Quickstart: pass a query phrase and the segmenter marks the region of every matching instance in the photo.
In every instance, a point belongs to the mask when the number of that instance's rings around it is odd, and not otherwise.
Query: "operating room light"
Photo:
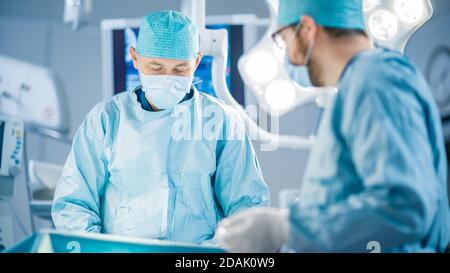
[[[269,84],[266,90],[265,97],[268,104],[273,108],[277,110],[284,110],[290,108],[295,100],[296,96],[294,87],[289,81],[283,80],[278,80]]]
[[[387,48],[404,52],[407,43],[415,32],[432,17],[433,12],[433,8],[430,0],[364,0],[363,4],[368,33],[376,45]]]
[[[251,56],[245,68],[246,71],[251,79],[259,83],[265,83],[273,80],[276,76],[279,68],[278,63],[273,55],[268,52],[260,51]]]
[[[393,38],[397,34],[398,30],[398,21],[396,16],[392,13],[388,11],[384,10],[378,10],[372,14],[369,18],[369,27],[374,37],[379,40],[386,41]]]
[[[424,9],[424,2],[421,0],[396,0],[395,3],[395,9],[396,13],[400,20],[401,20],[407,23],[414,23],[418,21],[423,17]]]

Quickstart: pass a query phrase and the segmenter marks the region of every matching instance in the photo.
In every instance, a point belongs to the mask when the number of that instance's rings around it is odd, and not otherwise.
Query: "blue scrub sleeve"
[[[242,210],[254,207],[268,206],[270,201],[269,192],[268,188],[264,181],[263,177],[255,151],[249,138],[246,133],[244,125],[237,112],[233,111],[227,116],[224,128],[223,139],[218,142],[217,149],[217,164],[214,185],[215,194],[222,209],[224,216],[228,217]]]
[[[100,205],[103,187],[107,178],[106,163],[102,141],[92,132],[87,127],[85,122],[75,135],[72,148],[56,190],[52,210],[52,215],[54,223],[57,229],[66,231],[79,232],[101,232],[102,228],[100,212]]]

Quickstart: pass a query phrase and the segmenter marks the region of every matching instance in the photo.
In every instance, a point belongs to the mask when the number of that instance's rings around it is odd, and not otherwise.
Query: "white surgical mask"
[[[146,75],[140,74],[142,89],[148,99],[160,110],[169,109],[174,107],[181,102],[181,101],[190,91],[194,77],[192,76],[159,75]]]

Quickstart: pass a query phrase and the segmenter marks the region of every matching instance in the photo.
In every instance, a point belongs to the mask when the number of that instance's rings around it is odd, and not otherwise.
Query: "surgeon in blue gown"
[[[237,252],[271,252],[280,250],[303,252],[444,252],[450,240],[450,217],[447,190],[447,162],[439,113],[429,87],[421,73],[407,58],[398,52],[380,48],[373,49],[365,32],[361,0],[280,0],[278,21],[281,28],[274,35],[275,41],[285,44],[289,61],[294,65],[307,67],[312,83],[317,86],[337,86],[338,92],[324,112],[316,140],[311,152],[300,194],[287,211],[270,208],[253,209],[225,220],[219,225],[217,238],[226,249]]]
[[[159,11],[148,14],[142,20],[136,49],[131,49],[134,65],[139,71],[142,85],[134,90],[120,94],[98,104],[87,116],[74,137],[73,145],[55,193],[52,215],[56,228],[63,231],[104,233],[135,237],[195,243],[213,243],[217,223],[224,217],[230,216],[248,208],[265,206],[269,205],[269,192],[262,175],[256,155],[237,111],[212,97],[198,92],[192,85],[194,72],[201,59],[198,30],[188,17],[174,11]]]

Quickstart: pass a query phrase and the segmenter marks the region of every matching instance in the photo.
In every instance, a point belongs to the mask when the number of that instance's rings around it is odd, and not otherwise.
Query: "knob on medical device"
[[[20,173],[20,168],[17,166],[13,166],[9,167],[9,175],[12,177],[17,177]]]

